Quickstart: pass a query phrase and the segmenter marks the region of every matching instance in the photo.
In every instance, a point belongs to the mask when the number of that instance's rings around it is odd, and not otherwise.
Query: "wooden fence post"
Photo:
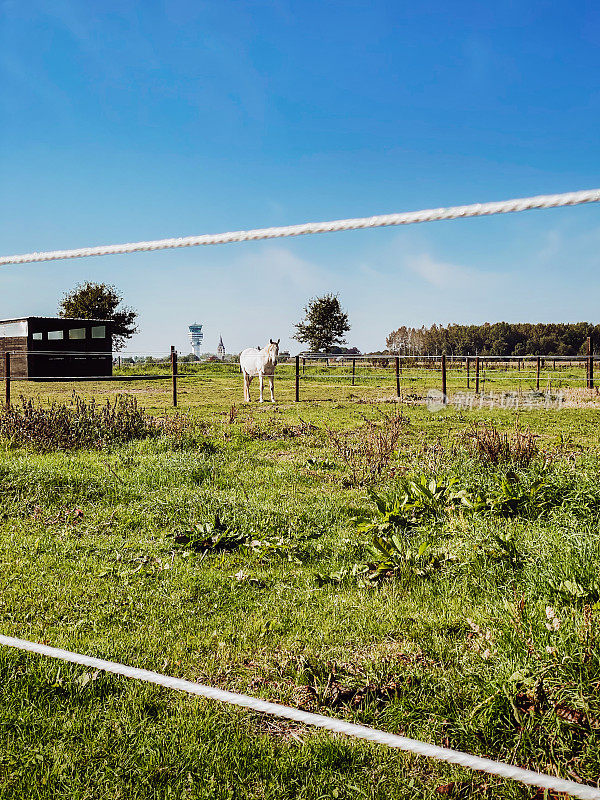
[[[467,385],[467,389],[471,388],[470,387],[470,359],[468,356],[466,359],[466,367]]]
[[[397,397],[400,397],[400,360],[399,356],[396,356],[395,359],[396,384]]]
[[[540,391],[539,390],[540,386],[540,372],[541,360],[540,356],[537,356],[536,365],[536,390]]]
[[[171,346],[171,362],[172,384],[172,398],[173,406],[177,408],[177,352],[174,346]]]
[[[297,355],[295,359],[295,402],[299,402],[299,396],[300,374],[300,356]]]
[[[356,385],[355,384],[355,374],[356,360],[354,357],[352,360],[352,386]]]
[[[446,360],[446,355],[442,354],[441,358],[442,380],[442,385],[443,403],[446,404],[447,386]]]
[[[480,371],[479,366],[479,356],[475,356],[475,391],[477,395],[479,392],[479,375]]]
[[[5,401],[7,409],[10,408],[11,402],[11,379],[10,374],[11,370],[10,359],[10,353],[6,351],[5,356],[5,365],[4,363],[5,371]]]

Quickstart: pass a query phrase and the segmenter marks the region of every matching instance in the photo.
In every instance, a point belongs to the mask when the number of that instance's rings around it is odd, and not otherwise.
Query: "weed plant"
[[[493,424],[481,422],[475,424],[462,434],[462,439],[474,455],[485,463],[496,465],[508,462],[525,467],[538,457],[539,451],[536,442],[536,436],[529,430],[524,430],[516,424],[511,432],[501,431]]]
[[[343,432],[326,427],[330,445],[336,454],[346,466],[349,476],[348,480],[351,485],[359,486],[375,482],[380,479],[384,471],[388,468],[406,424],[406,418],[400,413],[388,414],[380,411],[380,420],[374,420],[363,417],[364,423],[357,429]]]

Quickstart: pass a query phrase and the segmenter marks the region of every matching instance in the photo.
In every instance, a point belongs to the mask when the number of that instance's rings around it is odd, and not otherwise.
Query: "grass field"
[[[389,373],[362,387],[328,379],[302,385],[321,399],[294,404],[292,368],[283,368],[276,406],[242,405],[240,376],[217,365],[181,382],[180,413],[172,412],[167,383],[78,384],[77,392],[100,401],[126,391],[161,422],[140,439],[79,449],[0,438],[1,632],[270,699],[596,785],[600,772],[600,669],[599,410],[594,408],[524,411],[447,409],[430,414],[423,405],[374,402],[396,390]],[[0,653],[0,798],[334,798],[533,797],[535,792],[515,784],[114,677],[3,649]],[[68,401],[72,385],[14,383],[12,393]]]

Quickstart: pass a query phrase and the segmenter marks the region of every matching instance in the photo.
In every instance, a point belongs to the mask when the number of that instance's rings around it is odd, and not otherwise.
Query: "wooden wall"
[[[11,365],[11,375],[15,377],[28,377],[28,367],[26,351],[27,351],[27,337],[0,337],[0,377],[5,377],[5,359],[4,354],[11,351],[11,357],[10,361]],[[16,351],[23,351],[23,355],[18,354]]]

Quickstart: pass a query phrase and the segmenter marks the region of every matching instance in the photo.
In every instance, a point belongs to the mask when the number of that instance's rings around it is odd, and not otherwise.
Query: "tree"
[[[348,316],[342,309],[337,295],[327,294],[321,297],[312,298],[304,308],[306,318],[301,322],[295,325],[297,332],[294,338],[301,343],[307,343],[312,351],[327,351],[335,345],[345,344],[344,334],[350,330]]]
[[[88,281],[78,285],[72,290],[64,295],[60,302],[58,316],[65,318],[98,319],[112,320],[113,348],[118,351],[123,347],[126,341],[134,335],[138,329],[135,323],[138,315],[136,311],[127,307],[119,306],[123,299],[116,287],[107,284]]]

